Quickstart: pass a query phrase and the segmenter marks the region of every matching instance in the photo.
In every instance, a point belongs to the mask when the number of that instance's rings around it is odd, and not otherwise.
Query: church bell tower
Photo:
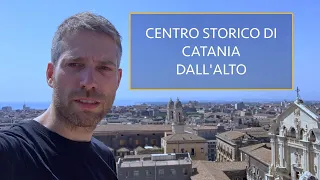
[[[170,99],[167,106],[167,113],[166,120],[166,124],[170,124],[169,123],[173,122],[174,116],[174,103],[171,98]]]
[[[182,104],[178,98],[174,104],[173,115],[172,128],[172,132],[176,134],[179,134],[184,133],[185,119],[183,115],[183,109]]]

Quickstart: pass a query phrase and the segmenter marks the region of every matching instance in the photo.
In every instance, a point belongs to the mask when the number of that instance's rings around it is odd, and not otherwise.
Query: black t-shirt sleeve
[[[105,149],[106,153],[107,151],[106,155],[107,154],[105,159],[109,160],[108,161],[108,164],[110,168],[114,173],[117,178],[116,163],[115,158],[111,150],[107,147]]]
[[[108,161],[107,162],[112,171],[116,174],[117,173],[116,168],[116,164],[114,156],[111,150],[106,146],[104,146],[104,159]]]
[[[43,129],[39,126],[38,129],[35,129],[36,121],[32,121],[19,126],[12,127],[8,130],[0,130],[0,180],[19,179],[29,179],[33,180],[38,179],[51,179],[50,177],[65,179],[74,179],[73,177],[79,177],[75,179],[88,179],[96,178],[100,179],[106,177],[109,179],[117,179],[116,174],[116,162],[112,152],[108,147],[101,142],[94,141],[90,143],[75,143],[58,136],[51,133],[49,138],[41,133],[45,133]],[[66,167],[69,168],[69,166],[64,164],[65,154],[69,155],[66,157],[68,163],[71,164],[75,159],[82,163],[84,159],[87,163],[82,165],[77,164],[75,169],[86,168],[82,170],[81,175],[75,174],[71,171],[66,171]],[[59,151],[48,146],[53,144]],[[86,157],[81,159],[85,153]],[[71,150],[80,150],[75,152]],[[50,168],[47,167],[50,163]]]
[[[19,151],[19,149],[17,149],[18,145],[17,141],[14,137],[9,134],[11,133],[7,133],[0,131],[0,179],[10,179],[13,177],[11,176],[14,170],[15,163],[17,159]]]
[[[93,142],[97,151],[96,151],[103,159],[107,164],[112,171],[113,171],[116,177],[117,173],[116,168],[116,163],[115,158],[112,152],[109,148],[109,147],[105,145],[105,144],[98,140],[94,138],[93,137]]]
[[[111,165],[110,166],[117,176],[116,165],[116,163],[115,158],[111,151],[109,149],[109,156],[111,160],[110,159],[111,162],[110,163]]]

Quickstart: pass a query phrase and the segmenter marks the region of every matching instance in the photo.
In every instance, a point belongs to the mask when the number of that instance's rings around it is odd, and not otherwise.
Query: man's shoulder
[[[22,145],[29,146],[30,144],[29,136],[30,137],[31,137],[30,132],[30,128],[31,128],[29,120],[24,122],[22,122],[13,124],[8,128],[0,130],[0,149],[2,152],[7,151],[13,151],[17,149],[18,148],[20,149]]]
[[[116,177],[117,177],[116,166],[116,161],[114,156],[113,153],[112,149],[106,145],[104,143],[93,137],[91,142],[92,142],[93,147],[95,152],[99,155],[108,166],[114,175]]]
[[[108,155],[113,156],[113,154],[112,149],[108,146],[104,144],[104,143],[93,137],[92,140],[92,144],[95,149],[99,151],[99,153],[103,153],[104,155]]]
[[[102,142],[97,139],[93,137],[92,139],[92,143],[94,150],[98,155],[99,156],[107,163],[114,172],[115,174],[116,172],[116,166],[115,168],[116,161],[115,157],[113,153],[113,150]]]
[[[0,130],[0,135],[7,135],[11,137],[14,137],[21,138],[25,136],[30,133],[33,126],[32,125],[33,122],[30,120],[26,121],[22,121],[17,123],[15,123],[8,127]]]

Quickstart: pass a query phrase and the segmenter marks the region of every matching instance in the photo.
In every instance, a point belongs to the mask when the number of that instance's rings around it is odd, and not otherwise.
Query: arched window
[[[316,137],[313,131],[311,131],[309,139],[310,142],[315,142],[316,141]]]
[[[276,135],[279,135],[279,127],[277,127],[276,131]]]
[[[291,137],[295,138],[296,136],[296,132],[294,128],[292,127],[290,130],[290,137]]]
[[[287,136],[287,129],[284,125],[283,128],[283,136]]]
[[[305,133],[304,129],[301,129],[299,135],[299,139],[302,140],[303,140],[303,137]]]

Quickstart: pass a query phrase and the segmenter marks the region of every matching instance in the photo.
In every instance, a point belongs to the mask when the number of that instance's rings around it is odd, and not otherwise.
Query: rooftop
[[[216,126],[197,126],[199,127],[195,127],[192,129],[197,130],[215,130],[219,128]]]
[[[257,138],[262,137],[267,137],[265,138],[269,137],[268,132],[269,131],[267,131],[262,127],[253,127],[255,128],[251,128],[237,129],[233,131],[238,131],[244,133],[249,134],[249,135]]]
[[[264,147],[260,147],[262,148],[259,148],[248,153],[248,154],[267,165],[271,165],[271,161],[272,155],[271,150]]]
[[[191,159],[188,153],[180,153],[176,154],[172,153],[173,154],[166,154],[138,155],[130,155],[126,156],[118,161],[118,165],[119,164],[121,168],[140,167],[168,166],[179,165],[186,165],[190,164],[191,165],[192,163]]]
[[[97,127],[94,132],[96,134],[105,133],[126,132],[171,132],[172,130],[171,126],[169,125],[150,125],[132,124],[106,124],[108,125],[103,125],[97,126]]]
[[[185,133],[183,134],[174,134],[163,137],[164,140],[168,142],[166,143],[182,142],[180,141],[187,142],[206,142],[206,139],[203,138],[194,134]]]
[[[240,148],[240,150],[252,157],[265,164],[266,165],[270,165],[271,163],[271,158],[272,154],[271,150],[270,143],[259,143],[261,144],[257,144]]]
[[[256,144],[248,146],[243,147],[238,150],[240,150],[246,153],[248,153],[254,150],[258,149],[262,147],[266,147],[271,149],[270,144],[271,143],[259,143],[261,144]]]
[[[136,161],[122,162],[120,167],[122,168],[135,167],[139,167],[162,166],[182,165],[184,165],[191,164],[192,162],[188,160],[175,160],[157,161],[153,161],[149,160],[151,161]]]
[[[246,134],[238,131],[226,131],[228,132],[224,132],[216,135],[218,137],[220,137],[227,140],[235,140],[239,138],[244,136]]]
[[[230,178],[225,173],[232,172],[246,171],[247,163],[247,162],[240,161],[242,162],[221,162],[201,161],[193,161],[193,167],[198,169],[197,170],[198,174],[192,176],[190,180],[230,180]]]

